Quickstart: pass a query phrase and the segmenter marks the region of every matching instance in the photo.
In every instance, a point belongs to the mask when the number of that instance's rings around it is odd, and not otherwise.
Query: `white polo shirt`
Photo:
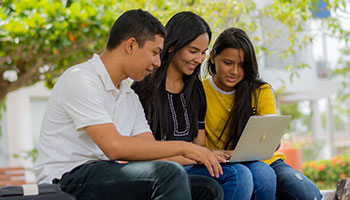
[[[106,156],[90,137],[84,129],[84,127],[92,125],[108,123],[113,123],[120,134],[127,136],[134,136],[138,134],[151,131],[145,117],[143,109],[138,97],[124,80],[120,85],[120,90],[115,87],[106,69],[99,56],[95,54],[92,59],[86,62],[67,69],[59,79],[52,91],[42,123],[39,145],[39,155],[34,167],[34,172],[37,178],[37,183],[51,183],[54,178],[60,178],[65,173],[80,165],[92,160],[109,160]]]

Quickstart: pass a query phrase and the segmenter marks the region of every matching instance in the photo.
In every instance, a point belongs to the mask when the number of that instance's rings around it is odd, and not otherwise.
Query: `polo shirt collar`
[[[103,63],[98,54],[94,54],[91,60],[90,61],[93,65],[96,70],[97,74],[99,75],[104,86],[107,92],[108,91],[116,91],[117,93],[122,92],[120,93],[125,93],[127,94],[132,92],[132,91],[126,80],[123,80],[120,84],[120,85],[119,89],[116,88],[112,81],[110,76],[107,71],[106,68]]]

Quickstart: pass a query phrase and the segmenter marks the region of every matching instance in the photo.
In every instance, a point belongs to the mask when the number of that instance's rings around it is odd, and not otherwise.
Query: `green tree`
[[[291,44],[285,47],[285,51],[280,57],[285,57],[293,53],[304,45],[312,42],[310,34],[300,39],[297,34],[307,28],[309,20],[312,16],[313,0],[274,0],[268,4],[259,7],[253,0],[151,0],[65,0],[3,0],[0,10],[0,103],[8,93],[22,87],[29,86],[39,81],[46,81],[47,87],[52,87],[57,77],[68,67],[81,62],[91,57],[94,52],[101,53],[104,49],[110,27],[117,17],[127,9],[142,8],[157,16],[164,24],[174,13],[185,10],[191,10],[204,17],[213,29],[214,37],[225,28],[231,26],[240,27],[248,32],[256,45],[256,51],[266,51],[265,46],[281,33],[278,29],[266,30],[263,34],[259,34],[260,19],[269,18],[286,27],[288,31],[288,40]],[[349,36],[349,32],[343,29],[339,24],[336,18],[330,18],[324,22],[336,37]],[[329,9],[333,12],[339,9],[344,9],[347,0],[329,1]],[[16,76],[12,81],[6,76],[10,73]]]
[[[295,123],[292,123],[299,119],[303,117],[303,115],[300,111],[297,103],[292,103],[294,104],[286,104],[280,105],[280,111],[282,115],[291,115],[293,122],[289,124],[288,131],[295,131],[296,127]]]

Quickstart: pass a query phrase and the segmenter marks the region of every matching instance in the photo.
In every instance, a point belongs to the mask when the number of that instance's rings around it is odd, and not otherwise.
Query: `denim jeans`
[[[256,162],[234,163],[230,163],[222,164],[223,174],[218,178],[213,177],[213,179],[217,180],[221,185],[224,191],[224,200],[232,200],[236,199],[243,200],[255,199],[262,200],[272,200],[275,198],[276,184],[276,176],[272,168],[268,165],[262,162],[258,161]],[[202,175],[206,176],[211,177],[207,169],[202,165],[192,165],[188,166],[184,166],[188,174],[193,174]],[[252,195],[254,189],[254,195]]]
[[[232,200],[236,199],[243,200],[248,200],[251,198],[253,190],[253,179],[252,175],[247,167],[239,163],[227,163],[221,165],[222,169],[224,173],[219,178],[213,177],[211,178],[219,182],[222,187],[224,191],[224,200]],[[188,174],[192,174],[203,175],[209,177],[211,177],[207,169],[204,165],[190,165],[185,167]]]
[[[252,174],[253,178],[254,186],[254,193],[252,199],[263,200],[273,200],[275,199],[276,187],[277,182],[276,179],[276,175],[274,171],[270,166],[265,163],[260,161],[255,161],[257,162],[245,162],[241,164],[243,164],[248,168]]]
[[[277,176],[277,184],[276,199],[279,200],[319,200],[323,198],[319,190],[313,182],[301,173],[288,165],[281,159],[280,159],[269,165],[274,169]]]
[[[140,200],[152,199],[159,200],[175,200],[182,199],[186,200],[191,198],[191,186],[190,179],[193,183],[195,189],[192,193],[195,197],[199,197],[204,194],[212,199],[222,199],[222,190],[219,184],[212,180],[205,177],[198,176],[189,178],[186,172],[182,166],[174,162],[160,161],[130,162],[126,164],[120,164],[113,161],[97,161],[82,165],[63,175],[62,179],[58,182],[61,186],[62,190],[68,193],[75,195],[80,200],[91,200],[100,199],[107,200],[111,199]],[[200,182],[203,186],[199,185]]]

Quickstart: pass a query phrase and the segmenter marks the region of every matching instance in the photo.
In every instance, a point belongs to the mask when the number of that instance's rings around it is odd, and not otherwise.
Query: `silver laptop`
[[[278,146],[283,135],[291,119],[291,115],[267,115],[263,116],[251,116],[248,121],[237,144],[235,149],[232,154],[229,162],[237,162],[252,161],[268,159],[272,157],[275,151]]]

